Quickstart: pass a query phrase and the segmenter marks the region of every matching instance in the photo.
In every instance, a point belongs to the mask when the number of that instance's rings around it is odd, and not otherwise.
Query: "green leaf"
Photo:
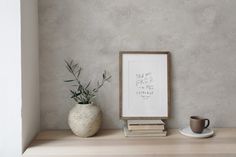
[[[80,95],[82,93],[80,92],[75,94],[76,97]]]
[[[106,81],[109,81],[110,80],[112,76],[110,76],[106,78]]]
[[[77,78],[79,78],[82,68],[78,68],[80,69],[77,71]]]
[[[74,95],[75,95],[75,92],[72,90],[69,91]]]
[[[71,60],[69,64],[71,67],[73,64],[73,60]]]
[[[71,82],[76,80],[66,80],[63,82]]]
[[[66,60],[64,60],[66,64],[66,66],[69,66],[69,62]]]
[[[91,82],[91,79],[86,86],[85,88],[86,90],[89,86]]]
[[[78,66],[78,64],[75,64],[71,66],[73,70],[74,71]]]

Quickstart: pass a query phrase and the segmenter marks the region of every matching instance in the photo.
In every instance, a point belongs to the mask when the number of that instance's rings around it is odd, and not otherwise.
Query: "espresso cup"
[[[191,130],[195,133],[202,133],[204,129],[208,127],[210,124],[210,123],[209,119],[207,119],[197,116],[191,116],[190,119],[190,126]]]

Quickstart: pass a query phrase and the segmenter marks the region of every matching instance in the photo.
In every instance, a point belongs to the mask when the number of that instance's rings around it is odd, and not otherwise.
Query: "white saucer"
[[[191,128],[189,127],[185,127],[187,128],[179,129],[179,132],[183,135],[190,137],[197,138],[203,138],[210,137],[214,135],[214,131],[212,129],[208,128],[204,129],[202,133],[199,134],[197,133],[192,132]]]

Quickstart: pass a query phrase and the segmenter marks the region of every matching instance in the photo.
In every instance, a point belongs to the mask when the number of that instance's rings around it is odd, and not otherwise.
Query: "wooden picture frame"
[[[169,108],[171,99],[170,94],[171,94],[170,89],[170,53],[166,51],[121,51],[119,54],[119,89],[120,119],[126,119],[124,120],[133,119],[167,119],[169,116]],[[141,109],[139,103],[144,102],[146,106],[150,104],[155,108],[161,108],[162,111],[158,110],[150,111],[149,112],[147,108]],[[153,106],[154,104],[163,101],[165,106]],[[129,104],[134,104],[139,106],[138,112],[131,109],[136,107]],[[164,82],[165,86],[156,80],[163,80],[161,79],[166,78]],[[163,98],[157,94],[159,92],[161,96],[160,92],[163,92],[165,97]],[[157,92],[156,87],[161,87],[158,92]],[[159,69],[159,73],[163,75],[158,75],[158,70],[154,70]],[[149,69],[147,73],[143,71],[148,69]],[[161,68],[161,63],[163,63],[163,68]],[[130,79],[135,79],[135,81],[130,81]],[[128,77],[128,82],[125,78]],[[127,67],[123,66],[129,66],[127,71]],[[127,81],[128,83],[129,88],[127,86]],[[140,69],[140,73],[136,73],[139,71]],[[150,110],[151,106],[148,106]],[[128,76],[123,76],[127,74]],[[132,112],[131,114],[128,112]],[[162,76],[163,78],[159,77]],[[141,83],[146,82],[143,84]],[[151,101],[156,100],[153,102]],[[151,114],[147,113],[150,112]]]

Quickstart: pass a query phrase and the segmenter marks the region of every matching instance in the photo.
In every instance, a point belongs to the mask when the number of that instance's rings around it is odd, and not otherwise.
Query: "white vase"
[[[81,137],[88,137],[92,136],[97,133],[97,132],[100,128],[102,120],[102,114],[100,109],[97,105],[93,104],[77,104],[69,111],[68,122],[69,126],[74,134]]]

